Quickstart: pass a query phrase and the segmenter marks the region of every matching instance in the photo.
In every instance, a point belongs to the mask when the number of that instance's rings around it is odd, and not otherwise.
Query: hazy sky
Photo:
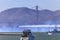
[[[60,0],[0,0],[0,12],[7,9],[17,7],[26,7],[33,8],[34,9],[37,4],[39,7],[39,9],[44,9],[55,10],[59,10],[60,8]]]

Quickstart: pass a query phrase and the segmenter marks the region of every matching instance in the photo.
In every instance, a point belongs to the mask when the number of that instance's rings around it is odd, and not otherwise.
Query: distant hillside
[[[0,23],[8,25],[6,24],[9,24],[11,26],[12,25],[16,25],[14,24],[19,25],[31,25],[35,24],[36,11],[32,9],[24,7],[19,7],[21,8],[14,8],[8,9],[4,11],[3,10],[0,14]],[[37,24],[60,24],[60,11],[59,10],[55,11],[51,11],[46,9],[42,10],[40,10],[38,11],[39,15],[39,22],[38,20],[39,23]]]

